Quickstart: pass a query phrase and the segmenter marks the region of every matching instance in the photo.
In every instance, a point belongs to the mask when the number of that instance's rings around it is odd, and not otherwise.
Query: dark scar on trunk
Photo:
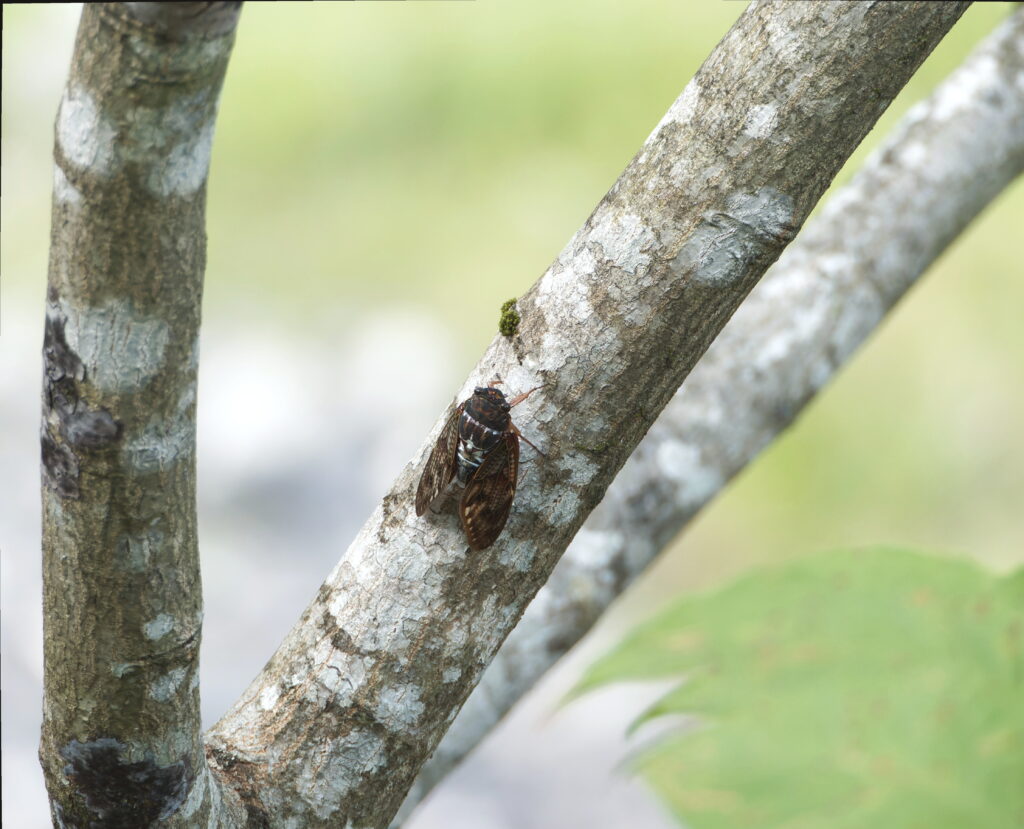
[[[49,486],[64,498],[77,498],[79,494],[79,462],[75,450],[98,450],[118,442],[122,433],[122,425],[104,408],[91,408],[81,397],[79,385],[85,378],[85,365],[67,342],[64,317],[47,313],[44,340],[44,406],[56,415],[57,430],[48,422],[44,427],[41,440],[44,477]]]
[[[114,829],[142,829],[175,813],[185,801],[195,779],[189,760],[185,758],[162,767],[149,757],[135,762],[124,759],[126,746],[114,738],[101,738],[87,742],[73,740],[59,752],[66,763],[64,772],[71,782],[88,822],[81,825],[110,827]],[[65,821],[70,816],[65,808]]]

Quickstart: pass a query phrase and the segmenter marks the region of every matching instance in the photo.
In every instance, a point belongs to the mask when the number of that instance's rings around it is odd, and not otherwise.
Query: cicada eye
[[[489,390],[485,387],[476,387],[474,390],[474,394],[478,395],[482,395],[484,394]]]
[[[510,411],[510,406],[507,402],[503,402],[501,405],[502,410],[506,412]]]

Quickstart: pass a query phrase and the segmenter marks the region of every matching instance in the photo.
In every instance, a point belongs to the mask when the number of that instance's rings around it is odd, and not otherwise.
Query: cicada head
[[[473,395],[465,404],[466,411],[473,419],[489,428],[502,432],[508,429],[510,405],[503,393],[494,387],[477,387],[474,391]]]

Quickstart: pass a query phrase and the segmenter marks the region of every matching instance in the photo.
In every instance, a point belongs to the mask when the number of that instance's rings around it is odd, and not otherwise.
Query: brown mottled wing
[[[471,549],[475,551],[483,550],[491,545],[501,532],[507,520],[516,489],[519,457],[519,443],[515,434],[507,432],[502,439],[487,455],[468,483],[460,503],[460,518]]]
[[[458,440],[458,425],[465,404],[460,404],[446,422],[428,458],[418,485],[415,502],[416,516],[422,516],[429,506],[445,489],[455,475],[457,461],[456,456]]]

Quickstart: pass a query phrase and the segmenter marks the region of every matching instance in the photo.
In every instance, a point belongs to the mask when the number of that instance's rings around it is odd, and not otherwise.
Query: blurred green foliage
[[[245,325],[258,332],[266,318],[290,324],[304,335],[393,308],[433,315],[448,328],[463,362],[450,366],[453,388],[493,336],[502,300],[525,293],[577,229],[744,6],[741,2],[654,0],[478,2],[293,4],[255,3],[245,6],[222,100],[209,189],[209,260],[204,335],[212,344],[223,327]],[[970,550],[996,568],[1024,562],[1024,531],[1018,509],[1024,501],[1024,332],[1019,230],[1024,224],[1024,188],[1017,182],[956,244],[800,422],[701,516],[636,599],[720,581],[760,560],[774,560],[828,546],[886,541],[920,547]],[[76,11],[65,7],[7,5],[4,10],[2,268],[5,316],[25,308],[41,322],[48,238],[52,126],[70,54]],[[1008,3],[974,4],[913,79],[836,180],[842,183],[912,103],[928,94],[1012,8]]]
[[[279,291],[281,272],[302,275],[292,290],[349,302],[378,302],[400,297],[432,309],[479,348],[494,331],[495,313],[504,297],[522,294],[551,261],[614,180],[742,6],[712,3],[686,10],[687,3],[451,3],[304,6],[301,20],[289,6],[257,5],[247,7],[223,100],[211,192],[211,225],[220,216],[266,242],[249,248],[251,272]],[[231,248],[224,270],[238,268],[238,250]],[[219,213],[221,199],[231,202],[230,216]],[[291,302],[309,302],[296,292]]]
[[[896,550],[831,553],[750,574],[724,589],[677,603],[638,628],[585,675],[576,693],[618,680],[681,676],[686,679],[641,716],[635,727],[671,715],[688,715],[635,757],[632,764],[679,819],[695,829],[834,827],[983,827],[997,829],[1024,826],[1024,569],[999,579],[969,563]]]

